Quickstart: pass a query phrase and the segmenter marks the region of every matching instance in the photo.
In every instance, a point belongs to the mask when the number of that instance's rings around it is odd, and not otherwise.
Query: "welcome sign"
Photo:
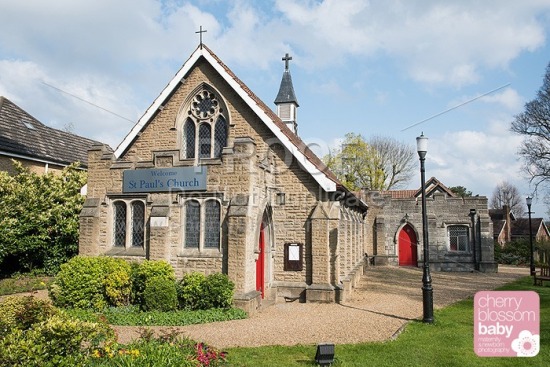
[[[474,346],[475,352],[478,356],[493,357],[532,357],[538,354],[540,347],[540,304],[539,295],[532,291],[483,291],[476,293],[474,299]]]
[[[207,186],[206,175],[206,167],[179,167],[177,168],[143,169],[131,170],[127,170],[123,172],[123,193],[129,193],[186,191],[206,190]]]

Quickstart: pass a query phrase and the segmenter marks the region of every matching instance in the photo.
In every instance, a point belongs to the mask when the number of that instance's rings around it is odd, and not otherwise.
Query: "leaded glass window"
[[[468,235],[468,226],[448,226],[449,242],[449,247],[450,251],[460,251],[464,252],[468,251],[469,236]]]
[[[195,158],[195,123],[191,119],[187,119],[184,126],[184,154],[185,158]]]
[[[209,200],[205,202],[204,239],[204,248],[219,248],[220,238],[220,205],[218,201],[213,200]]]
[[[132,241],[131,245],[134,247],[143,247],[144,241],[144,234],[145,212],[145,207],[143,202],[139,201],[135,201],[131,203],[132,213]]]
[[[204,158],[217,158],[221,157],[223,148],[227,146],[229,127],[226,114],[227,114],[222,101],[216,94],[208,88],[204,88],[199,93],[195,94],[189,104],[187,112],[187,116],[182,129],[182,155],[185,159]]]
[[[114,246],[120,247],[124,247],[126,242],[126,203],[121,201],[114,202]]]
[[[223,147],[227,146],[227,124],[224,118],[221,115],[217,120],[215,125],[214,136],[214,157],[216,158],[221,156],[222,151]]]
[[[198,201],[194,200],[190,200],[185,203],[185,242],[184,246],[187,248],[199,248],[200,240],[200,205]]]
[[[199,126],[199,158],[211,158],[211,125],[204,123]]]

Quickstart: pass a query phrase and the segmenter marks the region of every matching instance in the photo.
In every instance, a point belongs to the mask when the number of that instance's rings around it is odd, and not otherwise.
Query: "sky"
[[[199,44],[198,29],[204,28],[203,41],[260,99],[273,108],[284,68],[283,55],[291,54],[290,70],[298,102],[298,134],[321,156],[338,146],[347,132],[357,133],[368,139],[375,136],[390,137],[415,147],[415,138],[422,133],[430,139],[426,161],[426,177],[435,177],[448,186],[464,186],[475,194],[490,197],[498,184],[506,180],[518,188],[522,196],[532,195],[534,188],[524,173],[517,153],[522,137],[510,132],[510,124],[539,90],[550,58],[550,0],[469,0],[453,1],[417,0],[190,0],[49,0],[0,0],[0,93],[46,125],[117,146]],[[533,205],[534,217],[548,216],[543,200],[545,192],[539,189]],[[418,173],[404,188],[418,189],[420,181]]]

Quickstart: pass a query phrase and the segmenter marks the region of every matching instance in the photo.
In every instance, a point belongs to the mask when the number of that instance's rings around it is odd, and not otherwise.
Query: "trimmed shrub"
[[[179,307],[183,309],[194,310],[203,309],[204,303],[203,304],[204,289],[206,278],[204,274],[197,272],[192,272],[184,275],[177,285],[177,291]]]
[[[130,266],[125,260],[108,257],[85,257],[77,256],[61,266],[61,269],[49,289],[50,296],[56,306],[61,307],[91,309],[100,310],[108,306],[119,306],[128,304],[131,289]]]
[[[152,260],[146,260],[138,264],[132,264],[131,269],[131,280],[132,286],[131,299],[132,303],[143,307],[145,303],[143,297],[146,286],[147,280],[156,277],[162,277],[175,283],[175,276],[173,268],[166,261],[160,260],[150,261]]]
[[[144,304],[143,309],[147,311],[151,311],[155,310],[160,311],[173,311],[177,309],[178,301],[175,281],[162,276],[158,276],[147,279],[143,296]]]
[[[184,275],[177,286],[178,294],[178,300],[180,308],[193,310],[217,308],[230,308],[232,304],[234,291],[234,283],[230,281],[226,274],[219,273],[215,273],[208,276],[197,272],[193,272]]]
[[[227,275],[220,273],[214,273],[207,276],[204,286],[204,308],[231,308],[234,294],[234,283],[229,279]]]

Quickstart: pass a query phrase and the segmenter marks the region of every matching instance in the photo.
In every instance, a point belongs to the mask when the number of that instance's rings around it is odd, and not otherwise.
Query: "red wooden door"
[[[256,290],[261,292],[261,298],[264,299],[264,280],[265,282],[264,276],[265,254],[265,243],[264,226],[263,222],[260,229],[259,242],[259,251],[258,258],[256,262]]]
[[[399,266],[418,266],[417,259],[417,240],[416,235],[412,227],[408,224],[400,230],[398,238],[399,255]]]

